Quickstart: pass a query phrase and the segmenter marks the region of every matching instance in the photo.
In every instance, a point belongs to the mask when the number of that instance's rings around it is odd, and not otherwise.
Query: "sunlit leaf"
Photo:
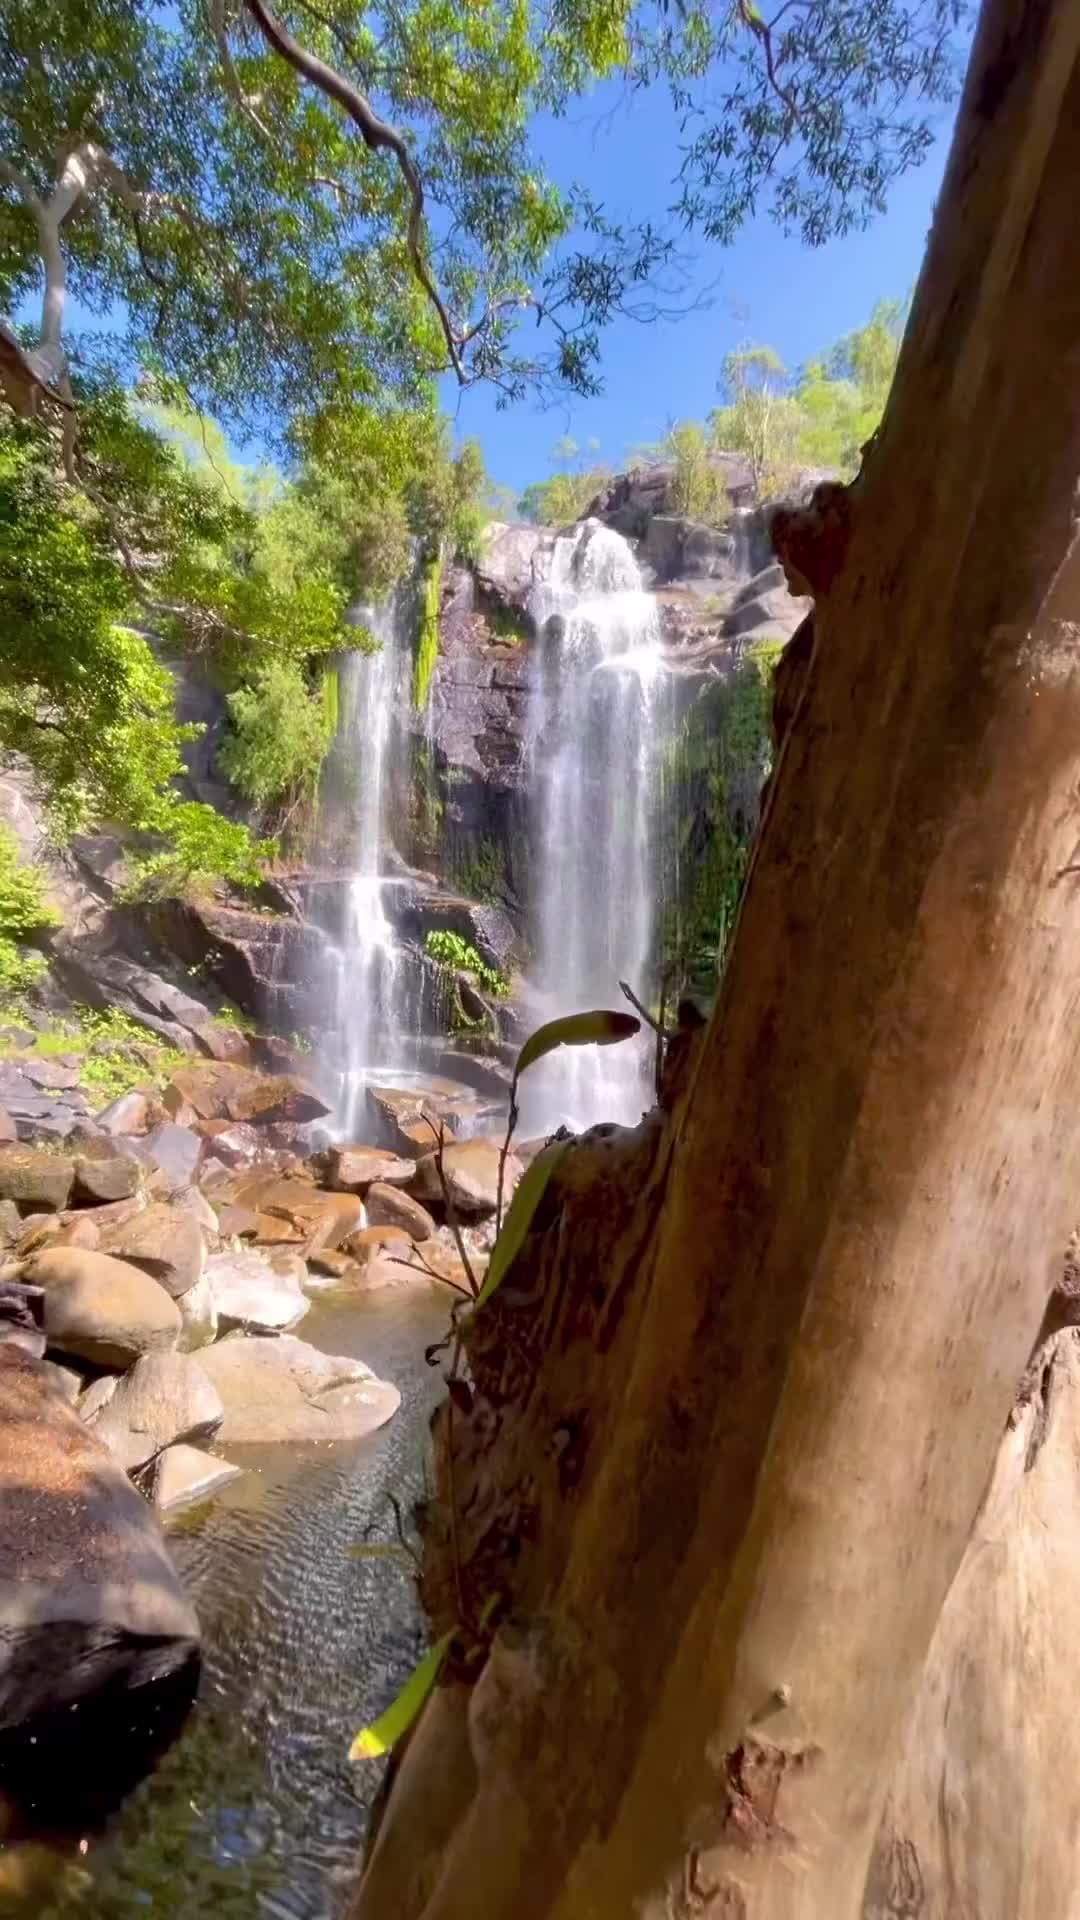
[[[620,1011],[597,1009],[571,1015],[546,1023],[529,1036],[519,1053],[514,1074],[515,1081],[530,1065],[562,1046],[609,1045],[631,1038],[640,1030],[640,1023],[636,1017]]]
[[[378,1758],[390,1752],[417,1718],[434,1687],[453,1638],[458,1629],[454,1627],[437,1641],[414,1670],[390,1706],[373,1722],[356,1735],[349,1749],[349,1760]]]
[[[386,1559],[397,1561],[413,1570],[413,1563],[406,1549],[397,1544],[372,1542],[347,1546],[344,1550],[346,1557],[353,1560]]]
[[[501,1230],[492,1250],[484,1282],[476,1301],[477,1308],[491,1297],[504,1278],[523,1243],[552,1174],[575,1140],[554,1140],[536,1155],[519,1182]]]

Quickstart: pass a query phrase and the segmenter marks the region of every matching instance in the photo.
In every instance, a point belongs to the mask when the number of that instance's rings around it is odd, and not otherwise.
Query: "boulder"
[[[179,1443],[166,1449],[155,1460],[149,1476],[148,1493],[153,1506],[161,1513],[173,1512],[210,1499],[228,1485],[243,1475],[243,1469],[192,1446]]]
[[[74,1181],[74,1166],[71,1158],[34,1147],[10,1144],[0,1148],[0,1200],[13,1200],[23,1213],[41,1210],[57,1212],[67,1207]]]
[[[165,1448],[179,1442],[210,1440],[220,1426],[224,1412],[220,1397],[196,1360],[180,1352],[146,1354],[116,1383],[103,1403],[87,1411],[86,1396],[79,1410],[93,1432],[106,1443],[130,1474]]]
[[[220,1232],[218,1218],[212,1206],[198,1187],[188,1187],[175,1190],[169,1200],[173,1210],[187,1214],[195,1220],[208,1247],[216,1245]]]
[[[404,1187],[415,1175],[415,1161],[376,1147],[356,1145],[352,1146],[332,1146],[319,1156],[316,1163],[327,1186],[333,1189],[364,1193],[375,1182]]]
[[[200,1129],[214,1154],[229,1168],[249,1168],[266,1155],[267,1145],[264,1132],[247,1122],[210,1121],[201,1123]]]
[[[46,1357],[41,1364],[46,1377],[68,1404],[74,1406],[79,1399],[86,1385],[85,1376],[76,1368]]]
[[[186,1187],[192,1184],[204,1151],[204,1144],[200,1136],[187,1128],[168,1121],[155,1126],[137,1145],[139,1155],[149,1166],[158,1168],[165,1176],[170,1189]]]
[[[208,1350],[201,1361],[224,1402],[225,1416],[218,1438],[222,1445],[268,1442],[302,1442],[361,1438],[384,1424],[400,1406],[400,1395],[394,1386],[377,1378],[362,1362],[346,1357],[328,1356],[289,1335],[274,1338],[231,1335]]]
[[[112,1137],[128,1137],[144,1133],[150,1124],[151,1102],[148,1093],[136,1089],[122,1094],[102,1110],[96,1117],[98,1126]]]
[[[144,1271],[107,1254],[70,1247],[54,1247],[33,1255],[24,1268],[26,1280],[45,1289],[44,1326],[50,1348],[100,1366],[126,1368],[145,1353],[167,1350],[175,1347],[182,1325],[180,1312],[166,1291]]]
[[[101,1231],[91,1213],[87,1212],[72,1218],[62,1217],[63,1222],[54,1244],[82,1247],[91,1250],[99,1248],[101,1240]]]
[[[138,1189],[143,1170],[138,1161],[129,1155],[112,1152],[92,1154],[78,1153],[74,1160],[75,1175],[73,1197],[74,1203],[92,1205],[107,1204],[131,1198]],[[111,1139],[105,1143],[111,1147]]]
[[[550,544],[551,536],[547,530],[532,525],[491,523],[485,531],[475,570],[477,582],[483,594],[507,611],[522,613],[527,611],[534,582],[534,561],[539,550]]]
[[[177,1349],[185,1353],[198,1351],[213,1342],[218,1332],[218,1313],[213,1291],[205,1271],[193,1287],[175,1299],[183,1321]]]
[[[202,1230],[190,1211],[157,1201],[127,1221],[110,1226],[103,1232],[101,1242],[104,1251],[140,1268],[154,1278],[174,1300],[195,1286],[203,1271],[205,1248]]]
[[[352,1192],[325,1192],[300,1179],[279,1179],[254,1183],[240,1189],[236,1199],[242,1205],[258,1205],[259,1221],[255,1236],[258,1241],[294,1241],[304,1243],[309,1251],[340,1246],[348,1235],[362,1224],[364,1208],[359,1195]],[[276,1223],[283,1223],[290,1230],[284,1233]]]
[[[168,1557],[152,1511],[128,1481],[120,1465],[61,1397],[44,1365],[11,1348],[0,1348],[0,1736],[0,1779],[23,1790],[8,1734],[23,1729],[29,1743],[48,1734],[63,1743],[84,1736],[85,1719],[68,1711],[94,1701],[110,1701],[127,1734],[134,1690],[150,1687],[194,1661],[198,1638],[197,1620]]]
[[[16,1283],[0,1283],[0,1344],[16,1346],[41,1361],[46,1351],[46,1338],[42,1328],[43,1312],[43,1297],[39,1290]]]
[[[377,1183],[368,1190],[366,1201],[366,1214],[369,1227],[392,1226],[402,1228],[415,1242],[426,1241],[435,1233],[435,1222],[422,1204],[410,1195],[384,1183]]]
[[[207,1261],[206,1272],[221,1330],[240,1328],[263,1334],[284,1333],[299,1323],[309,1309],[309,1303],[295,1274],[276,1270],[267,1260],[253,1250],[213,1254]]]
[[[311,1271],[307,1275],[305,1291],[321,1291],[320,1279],[332,1284],[343,1280],[355,1264],[349,1255],[340,1251],[326,1249],[316,1251],[311,1254],[309,1263]]]
[[[484,1136],[461,1142],[447,1144],[443,1153],[443,1169],[454,1205],[463,1214],[484,1214],[494,1212],[497,1204],[499,1163],[501,1143]],[[433,1152],[419,1162],[413,1190],[421,1199],[441,1201],[443,1197],[436,1156]],[[506,1159],[504,1181],[504,1205],[507,1203],[523,1171],[520,1161],[511,1152]]]

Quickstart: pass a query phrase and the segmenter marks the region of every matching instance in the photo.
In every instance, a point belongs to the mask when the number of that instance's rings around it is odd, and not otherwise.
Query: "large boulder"
[[[174,1512],[208,1500],[244,1474],[243,1469],[193,1446],[179,1444],[169,1447],[154,1460],[147,1493],[158,1512]]]
[[[217,1337],[219,1325],[216,1300],[209,1279],[204,1271],[194,1286],[176,1298],[176,1304],[180,1312],[182,1324],[177,1349],[185,1353],[195,1352],[209,1345]]]
[[[478,586],[487,598],[507,611],[525,614],[534,583],[534,562],[539,550],[550,546],[552,536],[548,530],[532,525],[491,523],[486,530],[474,571]]]
[[[177,1069],[166,1091],[166,1101],[177,1111],[189,1109],[201,1122],[223,1120],[234,1123],[286,1121],[300,1124],[325,1116],[330,1109],[318,1093],[295,1075],[266,1074],[232,1063],[205,1062]]]
[[[149,1093],[138,1089],[134,1089],[119,1096],[97,1114],[96,1124],[112,1137],[128,1137],[144,1133],[150,1125],[151,1103]]]
[[[289,1335],[269,1339],[232,1334],[207,1351],[201,1362],[224,1402],[225,1416],[218,1438],[223,1445],[266,1442],[343,1440],[362,1437],[384,1424],[398,1408],[401,1396],[394,1386],[377,1378],[362,1362],[346,1357],[328,1356]]]
[[[300,1179],[271,1179],[248,1184],[239,1189],[236,1197],[238,1205],[258,1208],[255,1238],[261,1242],[278,1241],[304,1243],[310,1251],[327,1248],[336,1249],[363,1221],[363,1203],[358,1194],[351,1191],[323,1191]],[[283,1233],[273,1225],[274,1221],[283,1222],[288,1231]]]
[[[76,1153],[74,1160],[75,1181],[73,1198],[76,1204],[92,1206],[116,1203],[132,1198],[138,1190],[143,1174],[143,1167],[132,1154],[114,1150],[112,1136],[105,1136],[102,1143],[106,1151]]]
[[[294,1271],[277,1269],[255,1251],[218,1252],[207,1260],[206,1273],[221,1331],[238,1328],[264,1334],[284,1333],[295,1327],[308,1311],[309,1304]]]
[[[153,1703],[159,1686],[195,1664],[198,1636],[196,1617],[172,1566],[152,1510],[129,1483],[120,1465],[57,1392],[44,1365],[9,1347],[0,1348],[0,1785],[17,1797],[31,1797],[53,1763],[70,1760],[72,1743],[100,1741],[110,1722],[127,1744],[142,1701]],[[99,1770],[109,1750],[98,1747]]]
[[[84,1402],[79,1408],[92,1431],[104,1441],[130,1474],[176,1441],[193,1442],[211,1439],[222,1422],[224,1410],[217,1392],[198,1363],[186,1354],[171,1352],[146,1354],[121,1378],[113,1382],[109,1391],[99,1395],[89,1414]]]
[[[155,1202],[126,1221],[111,1226],[101,1235],[102,1250],[140,1268],[154,1278],[174,1300],[190,1291],[202,1274],[205,1255],[205,1242],[200,1226],[190,1210]]]
[[[125,1368],[146,1353],[171,1350],[176,1344],[182,1326],[180,1311],[164,1289],[144,1271],[107,1254],[73,1247],[52,1247],[32,1256],[24,1268],[24,1279],[45,1289],[44,1326],[49,1345],[62,1353],[105,1367]]]
[[[0,1200],[12,1200],[24,1214],[36,1211],[61,1211],[68,1205],[74,1181],[74,1164],[70,1157],[29,1146],[9,1144],[0,1149]]]
[[[165,1121],[156,1126],[143,1138],[134,1143],[138,1156],[163,1176],[165,1184],[170,1191],[186,1188],[192,1184],[204,1152],[204,1143],[201,1137],[188,1127]]]
[[[497,1205],[501,1143],[486,1137],[480,1137],[446,1145],[443,1151],[443,1171],[455,1208],[464,1214],[482,1215],[494,1212]],[[423,1200],[442,1201],[443,1195],[436,1153],[432,1152],[419,1161],[413,1191]],[[507,1202],[523,1172],[520,1161],[511,1153],[506,1157],[504,1177],[504,1206]]]

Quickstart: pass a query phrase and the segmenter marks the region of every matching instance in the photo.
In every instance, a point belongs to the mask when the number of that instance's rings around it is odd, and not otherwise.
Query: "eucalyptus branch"
[[[773,90],[785,106],[795,125],[800,121],[800,109],[794,97],[784,86],[776,72],[771,25],[766,23],[750,0],[738,0],[737,12],[740,20],[758,39],[763,49],[768,79]],[[777,20],[787,8],[782,8]]]
[[[381,118],[358,88],[308,49],[301,46],[265,4],[265,0],[244,0],[245,6],[271,46],[303,78],[341,106],[357,126],[368,150],[392,153],[411,199],[407,230],[407,246],[413,270],[438,317],[453,371],[463,386],[468,380],[455,328],[429,268],[424,252],[424,192],[420,175],[401,131]]]

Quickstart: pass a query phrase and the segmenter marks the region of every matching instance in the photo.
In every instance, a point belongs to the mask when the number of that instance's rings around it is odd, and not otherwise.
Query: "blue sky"
[[[598,458],[616,467],[629,448],[659,439],[671,419],[702,417],[716,402],[716,382],[725,352],[746,339],[773,344],[791,369],[867,319],[877,298],[906,295],[917,277],[946,158],[951,119],[946,117],[927,163],[893,189],[887,214],[868,230],[811,252],[764,216],[747,226],[729,249],[695,243],[697,290],[711,285],[709,310],[647,325],[618,321],[603,335],[603,396],[542,409],[525,402],[500,413],[493,393],[478,388],[461,395],[448,382],[443,401],[455,415],[457,436],[479,438],[493,479],[516,490],[550,472],[553,444],[567,432],[582,446],[599,441]],[[666,95],[658,90],[618,100],[602,92],[563,121],[542,126],[535,142],[549,172],[563,188],[582,180],[613,216],[630,219],[662,216],[673,200],[681,134]]]

